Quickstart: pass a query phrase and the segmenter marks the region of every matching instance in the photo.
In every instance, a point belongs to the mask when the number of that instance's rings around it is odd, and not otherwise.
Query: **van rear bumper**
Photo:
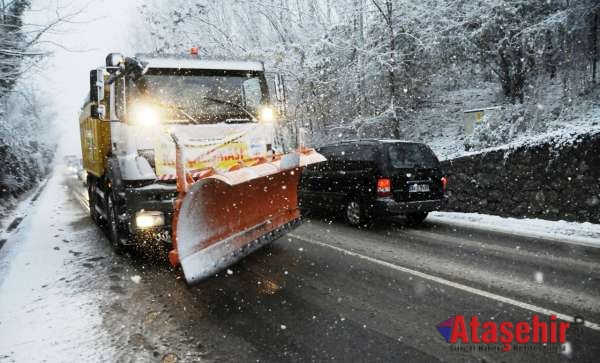
[[[380,199],[375,202],[373,210],[374,214],[379,215],[401,214],[417,212],[428,212],[440,210],[446,206],[446,196],[442,199],[428,200],[405,202],[397,202],[391,199]]]

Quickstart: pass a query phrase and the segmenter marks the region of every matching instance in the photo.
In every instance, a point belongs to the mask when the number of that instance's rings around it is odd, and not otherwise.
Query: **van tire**
[[[354,227],[364,227],[368,226],[370,219],[365,211],[364,207],[356,199],[352,198],[346,202],[344,209],[344,218],[348,224]]]
[[[414,212],[412,213],[408,213],[406,216],[408,225],[411,226],[417,226],[419,225],[427,218],[428,212]]]

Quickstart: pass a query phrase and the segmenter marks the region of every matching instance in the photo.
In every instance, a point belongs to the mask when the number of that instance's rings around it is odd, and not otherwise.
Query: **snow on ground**
[[[434,212],[429,215],[428,220],[432,222],[452,224],[457,226],[478,228],[493,231],[547,239],[551,240],[600,248],[600,224],[584,223],[560,221],[552,221],[540,219],[526,219],[506,218],[497,216],[474,213],[440,212]]]
[[[600,108],[590,108],[578,114],[570,116],[569,120],[562,119],[551,122],[546,125],[546,131],[539,133],[530,132],[520,135],[510,142],[505,144],[472,151],[465,151],[463,145],[457,143],[455,138],[440,137],[429,144],[437,152],[440,159],[450,159],[498,150],[505,150],[509,152],[517,148],[525,146],[532,146],[548,142],[553,142],[557,147],[571,143],[580,135],[600,133]]]
[[[0,239],[4,239],[5,235],[7,232],[6,230],[11,228],[11,225],[16,218],[19,218],[26,214],[27,208],[29,208],[30,203],[35,201],[43,190],[46,184],[46,181],[41,181],[36,188],[24,193],[18,198],[11,197],[8,199],[0,201]]]
[[[412,115],[408,122],[406,137],[413,140],[424,142],[431,146],[441,160],[452,159],[467,155],[497,150],[505,150],[510,151],[525,145],[534,145],[551,141],[558,146],[570,143],[580,135],[600,132],[600,89],[596,88],[588,93],[566,99],[560,82],[549,82],[532,93],[530,98],[525,104],[515,105],[508,103],[496,81],[482,81],[480,76],[465,77],[455,87],[443,76],[436,76],[428,92],[429,97],[425,106]],[[466,151],[464,144],[467,137],[464,133],[464,110],[473,109],[492,106],[503,106],[503,113],[492,120],[488,126],[478,129],[478,135],[471,151]],[[480,137],[487,141],[477,140]]]
[[[111,339],[102,329],[101,307],[98,303],[98,292],[89,289],[98,278],[93,267],[97,259],[106,257],[93,249],[105,246],[101,244],[89,245],[89,237],[95,235],[95,231],[81,228],[85,224],[90,225],[87,214],[69,203],[60,177],[55,174],[41,190],[19,204],[15,212],[23,221],[13,230],[6,230],[6,242],[0,251],[0,361],[32,362],[43,361],[114,361],[115,354],[112,348]],[[83,254],[83,248],[97,252],[92,255]]]
[[[447,137],[439,137],[428,143],[441,160],[446,160],[482,153],[498,150],[505,150],[509,152],[515,149],[526,145],[531,146],[552,141],[557,146],[568,144],[575,140],[580,135],[600,133],[600,109],[595,109],[581,115],[574,120],[567,123],[555,122],[548,124],[548,131],[539,134],[531,133],[525,133],[509,143],[479,150],[469,151],[465,151],[462,143],[457,143],[455,136]]]

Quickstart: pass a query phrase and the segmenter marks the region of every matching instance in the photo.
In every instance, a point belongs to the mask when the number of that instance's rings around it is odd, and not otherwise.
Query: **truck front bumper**
[[[133,234],[141,234],[148,233],[155,234],[164,232],[168,234],[169,239],[172,225],[174,202],[177,197],[176,186],[155,184],[150,186],[138,188],[126,188],[122,194],[126,204],[126,213],[123,217],[128,219],[129,231]],[[162,213],[164,224],[157,226],[138,226],[136,222],[136,217],[140,211],[145,215]]]

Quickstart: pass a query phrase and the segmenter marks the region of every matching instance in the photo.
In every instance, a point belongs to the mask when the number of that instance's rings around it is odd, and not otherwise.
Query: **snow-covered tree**
[[[547,82],[562,82],[565,99],[570,99],[590,88],[597,79],[598,49],[598,3],[593,0],[483,0],[477,1],[413,0],[293,0],[165,1],[149,0],[140,8],[146,20],[142,27],[146,30],[139,42],[147,51],[161,53],[182,53],[192,46],[201,46],[201,56],[219,58],[252,58],[264,60],[268,68],[286,74],[291,91],[289,128],[296,131],[300,126],[311,129],[316,143],[340,136],[372,136],[405,137],[419,129],[418,113],[431,102],[431,96],[441,91],[430,87],[433,79],[444,79],[448,87],[464,87],[467,82],[494,81],[505,96],[505,103],[536,103]]]
[[[33,187],[41,176],[48,172],[54,146],[49,141],[48,132],[52,115],[48,114],[46,105],[35,86],[28,82],[21,82],[23,75],[34,72],[33,66],[46,54],[37,47],[43,34],[54,26],[62,21],[61,17],[45,24],[23,24],[23,15],[30,5],[30,0],[0,0],[0,198],[0,203]]]

